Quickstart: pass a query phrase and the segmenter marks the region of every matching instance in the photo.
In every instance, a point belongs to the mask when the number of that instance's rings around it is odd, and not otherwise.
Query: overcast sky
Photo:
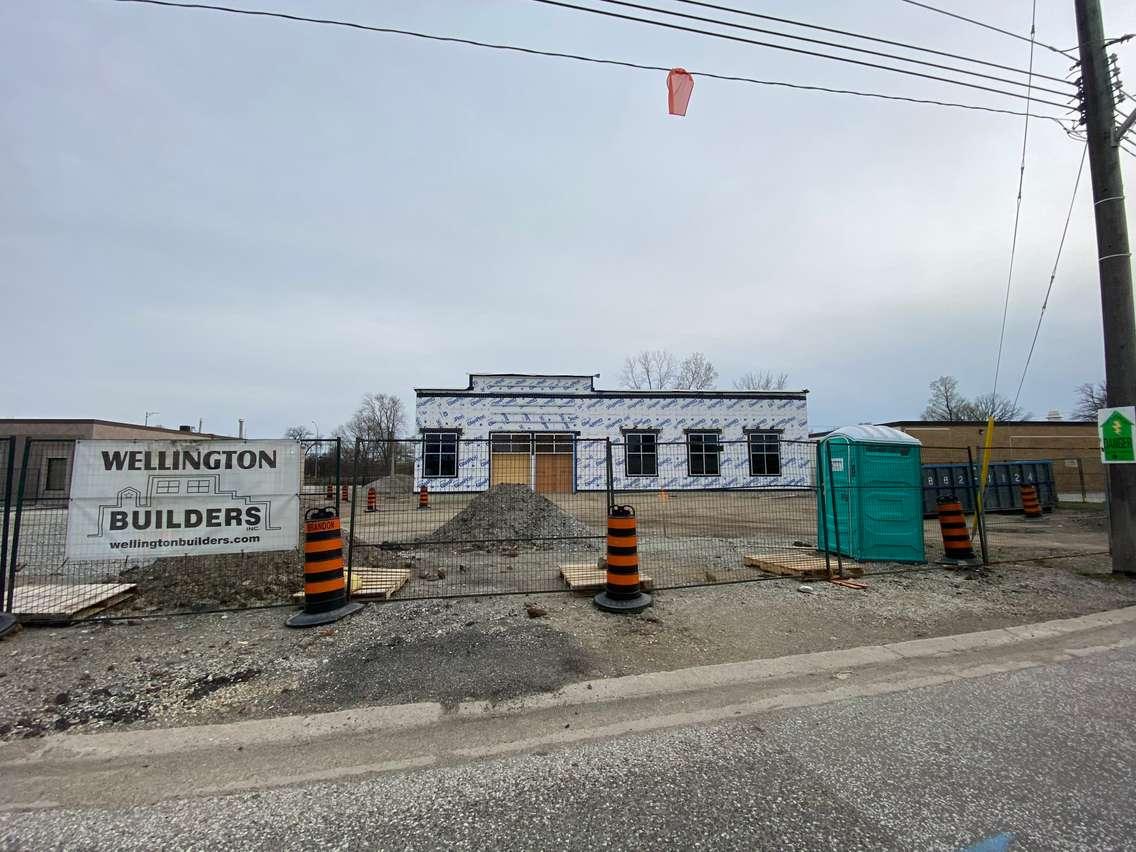
[[[722,388],[750,368],[787,371],[793,387],[808,387],[812,427],[919,417],[932,378],[954,373],[970,395],[990,391],[1007,269],[1023,124],[1017,117],[697,79],[687,118],[667,116],[664,74],[266,19],[90,0],[8,0],[0,5],[0,242],[4,312],[2,417],[93,417],[141,422],[147,410],[168,426],[204,420],[205,430],[232,433],[243,416],[253,437],[275,437],[293,422],[331,431],[368,391],[399,393],[413,412],[413,387],[462,387],[469,372],[602,373],[598,387],[617,387],[624,354],[644,348],[704,351],[718,368]],[[1019,108],[1023,102],[955,86],[593,16],[519,0],[233,1],[229,3],[701,71]],[[1087,166],[1049,311],[1021,402],[1036,414],[1070,409],[1076,384],[1103,378],[1103,348]],[[1018,250],[1000,389],[1013,396],[1049,275],[1082,148],[1051,121],[1031,122]],[[734,0],[733,5],[1026,67],[1030,45],[892,0]],[[942,0],[941,5],[1020,33],[1028,33],[1030,0]],[[1076,44],[1071,0],[1039,0],[1037,38],[1063,48]],[[1108,35],[1136,31],[1136,3],[1103,0]],[[1039,47],[1036,70],[1063,77],[1069,63]],[[1135,42],[1116,47],[1126,77],[1136,83]],[[1125,181],[1136,182],[1136,158],[1124,156]]]

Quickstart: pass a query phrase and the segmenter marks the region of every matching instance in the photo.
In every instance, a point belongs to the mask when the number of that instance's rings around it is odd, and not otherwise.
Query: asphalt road
[[[1132,646],[1049,665],[706,725],[696,725],[484,761],[398,772],[365,779],[110,809],[49,809],[0,815],[0,835],[8,849],[324,849],[397,848],[401,849],[694,848],[719,849],[1119,849],[1136,847],[1136,810],[1132,806],[1136,759],[1136,652]]]

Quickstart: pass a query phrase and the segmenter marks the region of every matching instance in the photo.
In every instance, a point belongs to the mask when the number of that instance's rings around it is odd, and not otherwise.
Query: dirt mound
[[[300,590],[303,584],[302,556],[296,551],[277,551],[263,553],[161,558],[148,565],[130,567],[120,572],[119,581],[137,584],[137,593],[117,610],[148,611],[197,611],[236,607],[244,607],[287,602],[293,592]]]
[[[461,542],[460,546],[478,550],[495,551],[515,549],[599,550],[601,533],[587,526],[549,500],[535,493],[525,485],[501,484],[474,498],[465,509],[423,539],[423,543]]]

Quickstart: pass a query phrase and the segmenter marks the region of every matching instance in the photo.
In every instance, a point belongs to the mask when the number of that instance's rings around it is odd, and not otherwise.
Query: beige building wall
[[[226,436],[94,419],[0,419],[0,438],[10,437],[14,439],[12,494],[12,502],[16,500],[26,439],[33,439],[29,450],[28,467],[24,491],[26,500],[65,500],[69,494],[74,444],[78,439],[201,440]],[[0,446],[0,490],[4,485],[8,461],[7,446]]]
[[[996,425],[991,461],[1032,460],[1052,460],[1055,483],[1060,493],[1075,494],[1081,491],[1083,482],[1085,492],[1097,494],[1104,492],[1104,470],[1101,462],[1095,423],[1076,421],[1027,421]],[[976,463],[980,460],[986,437],[986,424],[982,422],[899,421],[885,424],[918,438],[925,445],[921,455],[925,464],[966,462],[965,448],[970,447]]]

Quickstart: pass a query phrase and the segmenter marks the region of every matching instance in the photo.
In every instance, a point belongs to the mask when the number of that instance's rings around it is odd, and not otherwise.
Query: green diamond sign
[[[1101,451],[1102,463],[1136,463],[1136,455],[1134,455],[1133,430],[1136,423],[1136,405],[1127,407],[1105,408],[1098,410],[1098,429]]]

